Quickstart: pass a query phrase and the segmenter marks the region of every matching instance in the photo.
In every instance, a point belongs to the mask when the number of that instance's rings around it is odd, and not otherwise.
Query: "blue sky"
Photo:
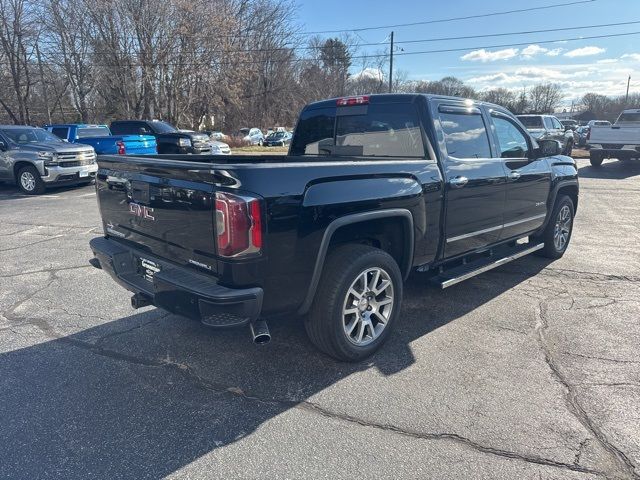
[[[497,87],[519,89],[548,80],[560,84],[565,88],[567,104],[589,91],[613,95],[624,94],[628,75],[632,76],[631,91],[640,92],[640,34],[614,38],[585,39],[560,43],[539,43],[545,41],[578,37],[640,31],[640,23],[633,25],[494,37],[481,39],[453,40],[423,43],[399,44],[405,53],[437,49],[470,48],[466,51],[417,55],[395,55],[396,70],[404,71],[410,79],[434,80],[449,75],[457,76],[479,90]],[[297,18],[305,31],[337,30],[407,23],[567,3],[575,0],[424,0],[324,0],[318,1],[298,0]],[[396,41],[449,37],[573,27],[610,23],[640,21],[640,0],[596,0],[589,3],[528,12],[426,25],[394,28]],[[384,42],[391,28],[358,32],[355,38],[362,43]],[[521,46],[481,49],[488,45],[525,43]],[[361,47],[361,53],[367,54],[385,47],[382,43],[379,47]],[[354,60],[353,74],[362,70],[361,60]]]

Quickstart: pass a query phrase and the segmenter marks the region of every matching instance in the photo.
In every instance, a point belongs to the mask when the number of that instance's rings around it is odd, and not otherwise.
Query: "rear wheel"
[[[365,245],[345,245],[334,250],[328,257],[311,311],[305,322],[307,332],[312,342],[323,352],[341,361],[358,361],[371,355],[386,341],[399,314],[403,290],[401,272],[395,260],[387,252]]]
[[[590,162],[592,166],[597,167],[601,166],[603,162],[603,156],[601,152],[597,152],[592,150],[591,152],[590,150]]]
[[[544,256],[548,258],[557,259],[563,256],[569,244],[572,232],[574,215],[574,205],[572,199],[567,196],[561,196],[557,200],[548,223],[540,236],[532,238],[533,242],[539,241],[544,242],[544,248],[538,251],[540,255]]]
[[[19,187],[23,193],[30,195],[41,194],[45,192],[45,184],[36,168],[31,165],[23,167],[18,171],[17,182]]]

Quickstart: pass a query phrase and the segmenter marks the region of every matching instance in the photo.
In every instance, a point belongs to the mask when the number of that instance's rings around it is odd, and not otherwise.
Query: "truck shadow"
[[[579,178],[590,178],[605,179],[620,180],[640,175],[640,160],[632,159],[634,160],[605,160],[600,167],[594,167],[588,164],[579,168]]]
[[[247,331],[214,331],[194,322],[153,310],[110,322],[67,336],[0,354],[0,438],[1,478],[160,478],[170,474],[210,452],[248,436],[264,423],[355,373],[376,367],[383,375],[393,375],[416,363],[410,343],[461,317],[538,273],[549,263],[533,257],[527,258],[444,291],[426,287],[426,281],[417,275],[407,282],[402,318],[389,342],[378,354],[363,363],[353,364],[338,363],[317,352],[309,342],[299,318],[270,323],[274,340],[270,345],[259,349],[251,344]],[[42,322],[32,320],[41,330],[51,328]],[[238,470],[243,464],[236,459]]]

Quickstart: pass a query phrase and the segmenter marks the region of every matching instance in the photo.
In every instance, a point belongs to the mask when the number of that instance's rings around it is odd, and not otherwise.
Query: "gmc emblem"
[[[141,218],[148,219],[154,221],[155,217],[151,214],[155,211],[153,208],[148,207],[134,203],[129,203],[129,211],[131,214]]]

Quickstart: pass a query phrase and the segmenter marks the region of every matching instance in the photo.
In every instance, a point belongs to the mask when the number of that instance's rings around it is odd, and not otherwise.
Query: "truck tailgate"
[[[97,195],[105,233],[109,237],[132,243],[139,249],[179,263],[195,265],[213,272],[217,271],[215,238],[214,233],[214,192],[215,174],[211,173],[210,165],[187,162],[164,162],[167,166],[158,167],[158,160],[146,162],[142,158],[115,156],[102,156],[98,158],[99,170],[96,179]]]
[[[615,126],[595,126],[591,128],[590,137],[587,143],[594,144],[608,144],[631,145],[640,145],[640,126]]]
[[[147,135],[126,135],[122,137],[123,143],[124,141],[126,154],[133,155],[140,155],[157,154],[157,147],[155,137]]]

